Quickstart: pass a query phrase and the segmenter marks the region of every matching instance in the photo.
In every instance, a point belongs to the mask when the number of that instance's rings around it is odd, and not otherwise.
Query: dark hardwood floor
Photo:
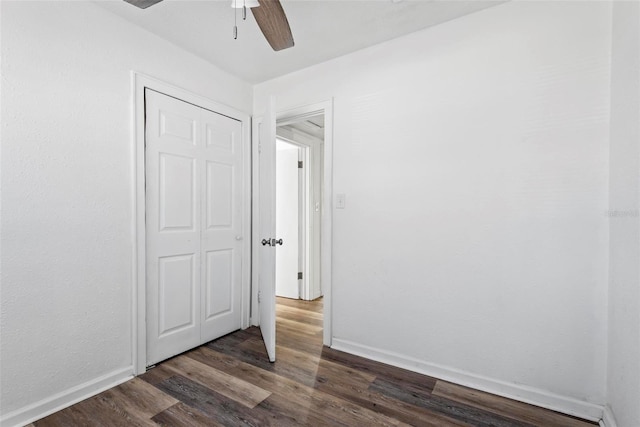
[[[269,364],[258,328],[236,332],[164,362],[143,375],[34,423],[36,427],[49,426],[366,426],[380,425],[448,426],[496,426],[588,427],[598,425],[550,411],[442,381],[327,348],[322,347],[322,301],[308,302],[278,298],[277,315],[277,362]]]

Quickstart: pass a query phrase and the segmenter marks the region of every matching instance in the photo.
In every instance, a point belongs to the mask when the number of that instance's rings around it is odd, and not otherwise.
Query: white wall
[[[132,195],[133,191],[131,129],[130,70],[142,72],[243,111],[251,110],[251,87],[203,61],[88,2],[2,2],[2,284],[1,411],[5,426],[58,404],[64,404],[84,390],[103,385],[132,373]]]
[[[609,344],[607,388],[607,401],[619,427],[640,426],[640,208],[640,2],[616,2],[613,7],[613,34],[612,57],[610,165],[610,277],[609,300]]]
[[[334,97],[334,125],[333,192],[347,194],[347,209],[333,211],[333,343],[338,347],[583,416],[598,418],[605,396],[608,240],[608,123],[611,28],[611,5],[605,2],[511,2],[264,83],[254,89],[254,111],[261,111],[269,94],[276,94],[278,111]]]

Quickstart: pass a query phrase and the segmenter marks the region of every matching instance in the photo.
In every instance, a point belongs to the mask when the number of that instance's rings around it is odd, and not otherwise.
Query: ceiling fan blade
[[[142,9],[145,9],[153,5],[162,1],[163,0],[123,0],[127,2]]]
[[[260,6],[251,9],[255,19],[262,32],[274,51],[278,51],[295,46],[289,23],[279,0],[259,0]]]

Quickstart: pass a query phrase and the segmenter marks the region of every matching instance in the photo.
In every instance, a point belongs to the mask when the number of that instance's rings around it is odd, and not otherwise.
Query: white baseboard
[[[604,411],[603,416],[601,421],[600,419],[600,426],[603,427],[617,427],[617,423],[614,416],[610,406],[606,405],[604,408]]]
[[[76,386],[40,401],[4,415],[0,419],[0,426],[4,427],[23,426],[74,404],[133,378],[133,368],[132,366],[113,372]]]
[[[384,350],[378,349],[341,339],[333,338],[331,348],[346,352],[429,376],[508,398],[592,421],[599,421],[603,416],[603,406],[560,395],[534,388],[502,381],[465,372],[449,367],[424,362],[420,360]],[[606,427],[615,427],[615,424],[607,424]]]

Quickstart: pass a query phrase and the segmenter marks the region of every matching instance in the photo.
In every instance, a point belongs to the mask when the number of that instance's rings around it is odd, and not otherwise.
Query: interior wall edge
[[[503,381],[458,370],[451,367],[434,364],[403,355],[341,339],[333,337],[331,348],[425,375],[449,382],[536,406],[592,421],[600,421],[603,417],[603,413],[606,409],[603,406],[550,392],[532,387]],[[618,427],[614,424],[606,424],[606,427]]]
[[[60,392],[52,396],[24,407],[3,415],[0,419],[0,426],[5,427],[19,427],[40,419],[70,406],[125,382],[133,378],[133,365],[117,370]]]
[[[603,416],[601,420],[600,421],[600,426],[603,427],[618,427],[615,417],[610,406],[609,405],[605,405],[603,412]]]

